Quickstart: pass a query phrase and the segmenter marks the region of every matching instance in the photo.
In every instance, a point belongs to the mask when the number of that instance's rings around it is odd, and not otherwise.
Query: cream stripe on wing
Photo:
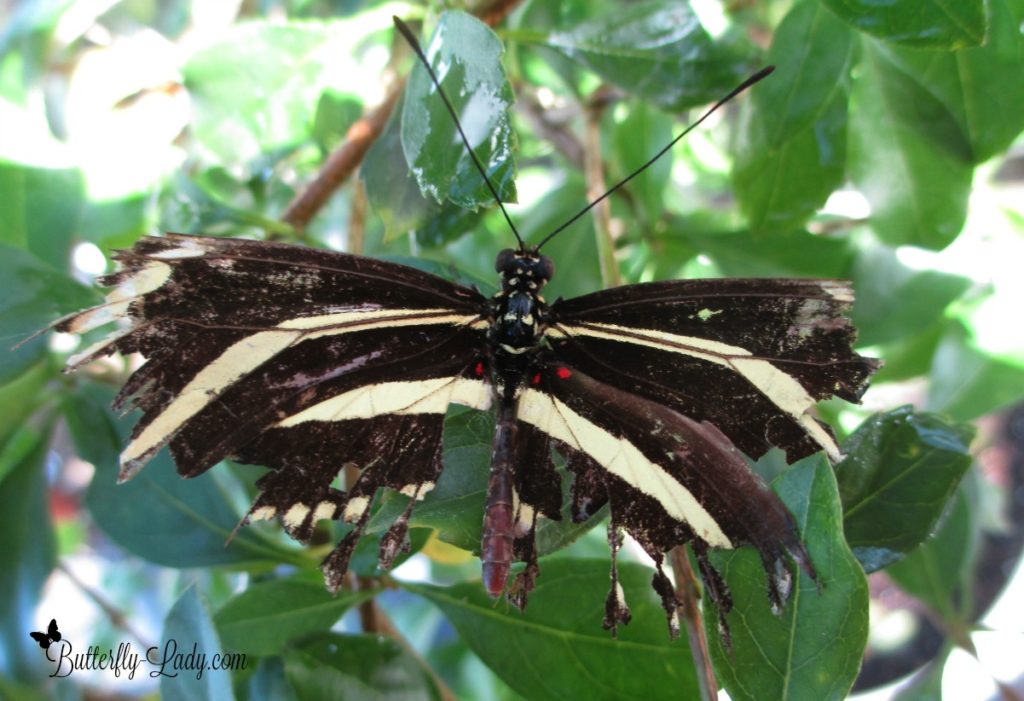
[[[748,381],[781,410],[794,419],[813,440],[819,444],[834,463],[842,458],[837,443],[809,412],[817,404],[797,380],[765,360],[753,357],[751,352],[743,348],[703,338],[679,335],[652,329],[632,328],[602,323],[588,323],[584,325],[559,324],[548,329],[547,335],[557,338],[579,335],[634,344],[705,360],[731,369]]]
[[[700,538],[713,547],[732,548],[732,543],[715,520],[686,487],[674,478],[661,466],[651,461],[628,440],[616,436],[577,413],[557,398],[533,389],[526,389],[519,399],[517,418],[543,431],[553,438],[585,453],[605,469],[658,502],[672,518],[687,523]]]
[[[238,341],[200,371],[144,430],[126,446],[121,455],[122,481],[141,468],[141,463],[164,444],[180,428],[230,386],[288,347],[309,339],[369,330],[411,325],[434,325],[439,324],[466,325],[477,319],[476,315],[458,315],[444,309],[385,309],[369,311],[356,309],[311,317],[303,317],[284,321],[272,328],[257,332]]]
[[[327,399],[282,420],[275,426],[283,428],[311,421],[341,421],[355,419],[364,419],[387,414],[424,414],[429,413],[444,414],[451,402],[479,409],[488,409],[491,403],[491,393],[489,385],[483,381],[459,377],[441,377],[423,380],[387,382],[363,386]]]

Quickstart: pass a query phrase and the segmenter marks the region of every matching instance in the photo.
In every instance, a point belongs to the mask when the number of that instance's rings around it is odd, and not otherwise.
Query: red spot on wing
[[[477,377],[483,377],[485,367],[483,361],[478,361],[476,365],[474,370]]]
[[[531,380],[531,384],[534,385],[539,385],[539,384],[541,380],[541,373],[536,373]]]
[[[564,367],[559,367],[556,372],[559,378],[564,380],[570,377],[572,373],[568,368]]]

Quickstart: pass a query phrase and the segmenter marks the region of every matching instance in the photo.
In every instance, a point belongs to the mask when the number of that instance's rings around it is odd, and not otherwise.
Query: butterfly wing
[[[182,476],[196,476],[227,456],[271,468],[258,483],[261,491],[246,519],[279,517],[292,536],[307,541],[317,519],[343,517],[358,524],[350,541],[358,539],[376,489],[385,485],[421,499],[433,485],[440,469],[441,426],[450,401],[485,409],[490,403],[489,385],[472,370],[486,343],[486,324],[479,316],[486,302],[479,293],[418,270],[383,261],[301,247],[246,240],[171,235],[144,239],[116,256],[123,269],[100,281],[114,287],[104,304],[58,321],[57,330],[81,333],[112,321],[127,321],[127,327],[70,360],[71,368],[116,351],[142,354],[147,361],[133,373],[116,399],[116,407],[142,409],[143,414],[121,456],[121,480],[131,477],[163,446],[168,445]],[[346,494],[330,485],[347,462],[362,468],[362,475]],[[346,544],[328,563],[328,582],[337,587],[351,550]],[[392,541],[404,535],[404,521],[391,536]]]
[[[40,648],[44,649],[48,649],[49,645],[51,641],[47,634],[40,632],[30,632],[30,636],[39,644]]]
[[[61,639],[61,635],[58,629],[55,619],[51,619],[51,621],[48,627],[48,636],[52,642],[59,642]]]
[[[552,325],[547,332],[557,358],[621,390],[658,402],[693,420],[713,424],[747,455],[756,459],[774,445],[786,451],[789,462],[823,449],[834,462],[841,457],[830,429],[812,416],[815,402],[833,396],[857,402],[880,362],[857,355],[851,348],[856,332],[844,314],[854,301],[849,283],[833,280],[768,279],[721,279],[674,281],[625,286],[557,302],[551,306]]]
[[[617,548],[618,528],[626,530],[658,564],[654,585],[661,596],[674,633],[676,602],[671,584],[661,568],[664,552],[683,543],[692,542],[711,595],[720,605],[724,615],[730,608],[728,589],[704,556],[708,547],[729,548],[751,543],[759,552],[769,576],[769,595],[774,605],[781,607],[792,585],[787,559],[792,559],[813,576],[813,567],[788,512],[774,494],[749,468],[738,449],[715,426],[705,421],[696,421],[658,403],[616,388],[566,365],[552,364],[520,395],[516,416],[523,426],[547,436],[567,459],[567,467],[574,475],[572,502],[575,520],[584,520],[605,503],[610,503],[613,554]],[[612,590],[607,601],[606,626],[629,620],[628,608],[617,586],[613,559]]]

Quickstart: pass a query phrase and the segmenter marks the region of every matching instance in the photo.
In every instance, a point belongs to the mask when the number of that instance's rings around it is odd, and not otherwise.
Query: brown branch
[[[366,115],[351,125],[342,144],[331,153],[315,178],[291,201],[281,218],[300,232],[326,203],[331,196],[356,170],[369,149],[383,131],[405,84],[405,78],[400,78],[391,85],[383,102]]]
[[[529,91],[520,91],[515,105],[527,119],[534,130],[553,145],[558,152],[575,168],[582,170],[584,162],[584,150],[583,146],[573,133],[561,124],[552,119],[533,92]]]
[[[685,546],[676,546],[669,554],[676,582],[676,595],[681,603],[680,610],[686,627],[690,650],[695,667],[701,701],[716,701],[718,691],[717,682],[711,661],[699,606],[700,592],[698,582],[691,566]]]

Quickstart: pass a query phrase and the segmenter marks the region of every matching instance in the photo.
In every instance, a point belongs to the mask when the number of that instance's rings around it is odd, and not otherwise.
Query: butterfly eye
[[[545,280],[549,280],[553,277],[555,270],[554,262],[548,257],[542,255],[537,265],[537,271],[541,278]]]
[[[496,258],[495,267],[496,272],[501,272],[509,266],[515,257],[515,251],[512,249],[505,249],[500,251]]]

